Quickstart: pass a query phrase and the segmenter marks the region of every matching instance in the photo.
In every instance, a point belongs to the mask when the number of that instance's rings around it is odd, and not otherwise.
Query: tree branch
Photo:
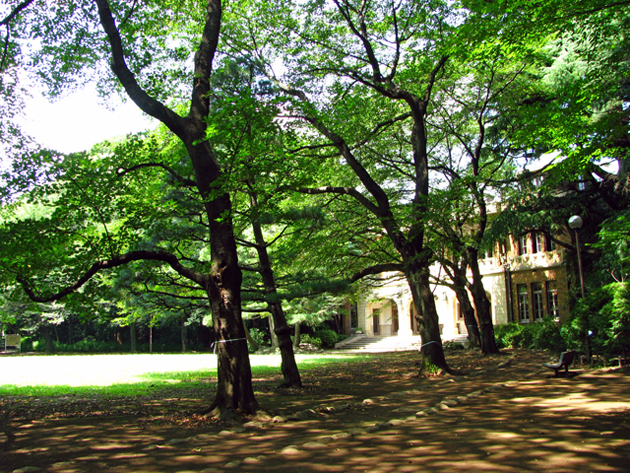
[[[4,26],[8,26],[11,21],[23,10],[29,6],[29,5],[35,1],[36,0],[25,0],[12,10],[5,18],[0,21],[0,25]]]
[[[194,64],[195,64],[193,89],[189,117],[199,123],[203,122],[209,114],[210,77],[212,72],[213,59],[217,49],[220,30],[222,11],[221,0],[207,0],[206,5],[206,19],[200,45],[195,57]]]
[[[300,188],[294,189],[296,192],[313,195],[322,194],[337,194],[350,196],[357,200],[362,205],[371,212],[378,216],[378,207],[357,190],[350,187],[340,187],[324,186],[326,187],[312,188]]]
[[[11,30],[10,29],[10,23],[19,13],[30,5],[35,0],[26,0],[21,3],[13,10],[6,17],[0,21],[0,26],[6,26],[6,34],[4,42],[4,46],[2,55],[2,59],[0,61],[0,74],[3,71],[7,60],[9,49],[9,43]]]
[[[175,179],[181,183],[185,186],[189,187],[193,187],[197,184],[195,181],[184,177],[180,175],[170,167],[162,163],[154,162],[149,162],[136,165],[129,168],[119,168],[117,171],[117,175],[122,177],[123,176],[138,169],[149,167],[159,167],[165,170]]]
[[[18,275],[16,279],[20,283],[31,300],[38,302],[51,302],[59,300],[77,290],[81,287],[100,271],[124,265],[134,261],[145,260],[157,261],[165,263],[169,265],[177,272],[181,275],[195,282],[204,288],[207,286],[207,277],[182,265],[174,254],[161,251],[134,251],[106,260],[95,263],[80,277],[76,283],[54,294],[46,296],[42,296],[35,293],[27,279]]]
[[[379,274],[383,272],[394,272],[394,271],[403,273],[404,267],[402,263],[384,263],[365,268],[354,274],[349,278],[350,282],[355,282],[360,279],[366,276]]]
[[[123,86],[127,94],[131,99],[141,110],[165,124],[168,128],[181,138],[185,136],[185,120],[180,116],[160,102],[149,95],[138,83],[135,76],[127,66],[120,33],[116,26],[114,19],[107,0],[95,0],[97,4],[101,24],[108,38],[112,53],[111,64],[112,70]]]

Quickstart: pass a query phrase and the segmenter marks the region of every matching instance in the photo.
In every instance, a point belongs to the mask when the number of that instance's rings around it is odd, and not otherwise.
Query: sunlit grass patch
[[[2,374],[0,396],[96,395],[123,396],[142,396],[158,390],[173,389],[212,388],[217,376],[217,357],[211,354],[151,355],[144,354],[129,355],[36,356],[6,357],[0,358],[0,370]],[[330,355],[295,355],[299,368],[303,372],[330,364],[349,363],[364,360],[366,356]],[[280,375],[281,359],[279,355],[251,355],[250,360],[252,367],[252,375],[255,379],[276,377]]]

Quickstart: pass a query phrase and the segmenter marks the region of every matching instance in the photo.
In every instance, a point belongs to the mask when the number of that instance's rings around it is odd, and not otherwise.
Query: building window
[[[537,282],[532,284],[533,311],[534,321],[541,321],[543,317],[544,313],[543,294],[543,286],[541,282]]]
[[[528,288],[526,284],[517,284],[518,301],[518,305],[519,317],[521,323],[529,323],[529,299]]]
[[[559,319],[559,314],[558,291],[556,281],[547,281],[546,284],[547,299],[548,309],[548,315],[554,317],[555,319]]]
[[[530,252],[528,235],[527,234],[522,236],[518,239],[518,249],[519,255],[524,255],[529,253]]]
[[[540,233],[534,233],[536,234],[532,234],[533,252],[534,253],[538,253],[543,252],[545,251],[544,246],[544,236]]]

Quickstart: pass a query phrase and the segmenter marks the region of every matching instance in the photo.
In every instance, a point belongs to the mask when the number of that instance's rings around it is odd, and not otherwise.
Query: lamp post
[[[579,234],[578,230],[583,226],[583,219],[579,216],[575,215],[575,216],[570,217],[568,223],[570,228],[574,230],[576,242],[576,248],[578,260],[578,266],[580,278],[581,288],[581,295],[583,299],[585,296],[585,290],[583,273],[581,255],[579,239]]]
[[[583,220],[579,215],[575,215],[569,218],[568,223],[569,227],[574,230],[576,243],[576,249],[578,260],[578,266],[581,288],[581,296],[583,300],[585,297],[585,292],[584,279],[581,255],[578,230],[583,226]],[[588,310],[585,311],[586,339],[589,363],[592,358],[590,338]]]

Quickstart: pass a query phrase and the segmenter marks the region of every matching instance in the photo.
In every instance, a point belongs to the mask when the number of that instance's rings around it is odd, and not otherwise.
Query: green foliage
[[[561,329],[558,323],[552,318],[546,318],[541,322],[523,324],[513,323],[495,326],[495,336],[497,343],[500,348],[525,348],[551,350],[551,351],[560,352],[566,349],[565,341],[561,334]]]
[[[255,327],[249,330],[251,337],[254,341],[259,347],[269,346],[270,343],[265,332]],[[254,347],[250,344],[248,339],[248,349],[249,353],[255,353]]]
[[[587,296],[584,300],[580,300],[573,311],[563,334],[570,348],[578,349],[586,353],[588,348],[586,341],[587,333],[590,339],[591,349],[593,354],[609,357],[621,355],[627,356],[630,351],[630,283],[613,283],[591,292]]]
[[[322,348],[322,343],[321,339],[306,333],[300,335],[300,343],[309,344],[310,344],[320,349]]]
[[[599,240],[592,246],[601,250],[602,254],[597,263],[599,270],[604,273],[608,273],[618,282],[624,281],[630,277],[630,210],[627,209],[616,213],[603,223],[598,234]]]
[[[334,330],[325,328],[327,329],[320,329],[315,331],[314,336],[317,340],[318,338],[321,342],[320,347],[325,348],[333,348],[339,340],[339,335]]]
[[[86,339],[72,344],[59,343],[55,341],[53,343],[55,353],[115,353],[124,351],[122,346],[117,343]],[[38,340],[33,342],[33,350],[40,353],[45,352],[46,348],[43,341]]]

